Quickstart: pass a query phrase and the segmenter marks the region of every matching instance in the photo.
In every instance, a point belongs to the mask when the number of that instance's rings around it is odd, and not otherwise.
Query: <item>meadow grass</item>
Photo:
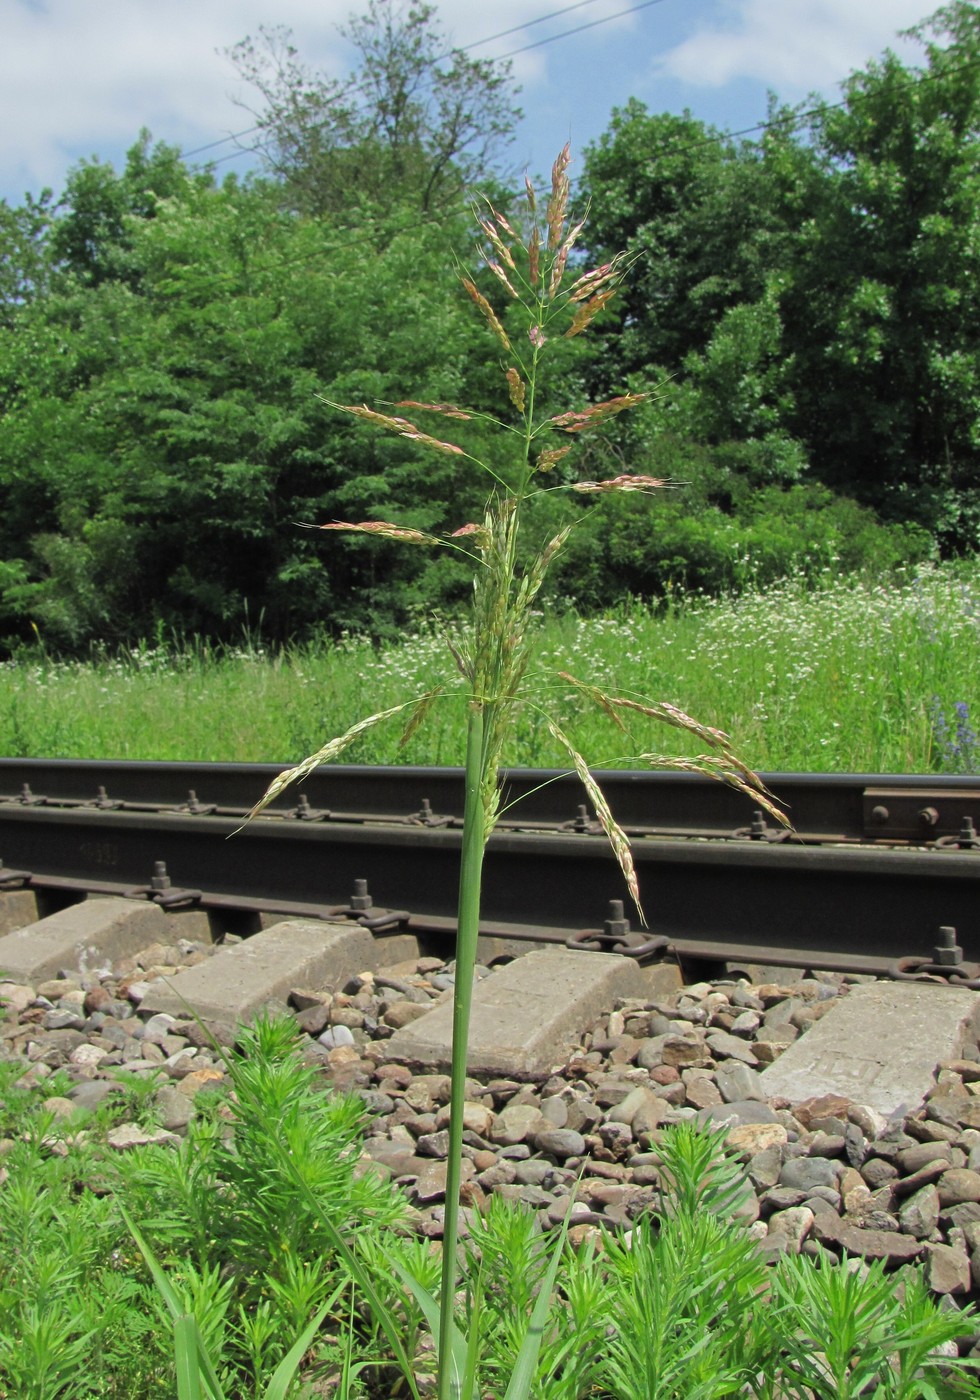
[[[655,611],[639,602],[599,618],[549,612],[543,619],[532,664],[542,694],[559,670],[567,669],[611,693],[643,695],[670,702],[727,731],[749,764],[769,771],[980,772],[980,743],[972,731],[980,705],[980,568],[973,562],[918,570],[883,581],[828,575],[816,589],[795,579],[732,598],[687,598]],[[366,695],[379,710],[452,676],[453,662],[439,630],[429,626],[395,644],[375,646],[366,638],[349,637],[272,652],[252,637],[238,647],[215,650],[198,641],[172,646],[143,644],[82,662],[54,660],[36,649],[0,666],[0,753],[6,756],[289,763],[309,752],[361,716]],[[465,703],[455,695],[436,702],[424,724],[402,748],[398,721],[369,731],[344,757],[355,763],[461,764],[465,746]],[[594,706],[555,684],[554,709],[575,745],[606,767],[650,745],[642,727],[630,738],[618,733]],[[568,766],[539,713],[521,715],[503,756],[506,764]],[[671,752],[694,752],[681,733]]]

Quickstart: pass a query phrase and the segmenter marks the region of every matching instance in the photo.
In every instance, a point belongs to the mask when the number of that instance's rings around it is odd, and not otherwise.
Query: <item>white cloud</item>
[[[142,124],[150,126],[156,135],[177,141],[206,132],[217,136],[248,122],[229,98],[237,83],[229,61],[219,52],[262,22],[269,6],[248,0],[195,3],[191,0],[169,0],[164,6],[137,0],[51,0],[42,10],[19,3],[4,13],[3,42],[8,56],[14,56],[0,93],[0,164],[18,163],[48,180],[62,172],[66,152],[93,151],[133,140]],[[344,0],[324,0],[320,12],[344,12]]]
[[[6,0],[0,19],[0,39],[7,61],[0,97],[0,190],[37,189],[44,183],[60,189],[67,165],[83,153],[106,156],[130,144],[144,124],[158,137],[192,148],[250,125],[249,113],[233,101],[249,94],[223,51],[264,24],[280,24],[292,30],[303,62],[341,77],[351,57],[338,32],[338,25],[364,8],[357,0],[121,0]],[[540,0],[497,0],[491,12],[466,0],[445,0],[438,9],[442,25],[456,44],[470,44],[541,15]],[[555,23],[520,32],[474,52],[492,57],[555,30]],[[542,77],[547,49],[519,56],[514,65],[516,79],[527,84]],[[616,0],[601,0],[586,11],[590,18],[616,11]],[[582,20],[571,13],[569,26]]]
[[[233,100],[250,98],[224,51],[265,23],[292,29],[300,57],[307,64],[341,78],[353,58],[336,27],[366,6],[366,0],[0,0],[0,45],[6,61],[0,92],[0,194],[15,199],[46,184],[60,192],[68,167],[81,156],[96,154],[117,164],[143,125],[156,137],[192,150],[252,125],[250,113]],[[536,122],[563,137],[570,131],[578,145],[596,133],[610,108],[643,86],[644,54],[668,33],[680,40],[657,60],[657,72],[680,80],[678,102],[738,79],[762,82],[790,100],[831,84],[893,41],[896,30],[917,20],[932,0],[707,0],[697,7],[686,0],[623,16],[624,0],[591,0],[541,25],[530,22],[563,6],[562,0],[496,0],[492,8],[466,0],[437,0],[440,23],[457,45],[471,45],[517,26],[525,26],[472,52],[494,58],[525,47],[513,60],[514,77],[524,88],[521,103],[530,116],[522,131],[520,159],[534,159]],[[221,159],[236,149],[229,143],[207,154]],[[551,40],[594,22],[580,36]],[[733,98],[731,125],[741,117]],[[561,71],[564,86],[549,81]]]
[[[720,87],[738,78],[764,81],[782,96],[797,95],[833,84],[889,47],[904,55],[914,52],[896,38],[898,31],[917,22],[929,8],[926,0],[782,0],[731,0],[719,8],[719,22],[702,27],[657,59],[657,71],[697,86]]]

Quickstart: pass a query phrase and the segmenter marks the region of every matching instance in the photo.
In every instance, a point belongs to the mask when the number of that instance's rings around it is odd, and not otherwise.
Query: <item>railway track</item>
[[[966,956],[955,977],[980,973],[980,839],[980,788],[963,779],[870,775],[765,775],[795,825],[789,836],[769,825],[741,795],[697,775],[608,772],[601,779],[616,816],[631,837],[651,929],[629,931],[620,874],[574,776],[547,771],[513,770],[503,776],[505,815],[488,848],[483,929],[486,936],[518,942],[566,943],[653,958],[668,951],[691,963],[761,962],[883,975],[899,961],[904,971],[932,971]],[[440,950],[452,942],[463,800],[459,769],[334,766],[318,771],[242,831],[240,822],[278,768],[271,766],[3,760],[0,765],[0,883],[32,887],[53,908],[86,892],[141,895],[169,907],[197,905],[233,930],[249,932],[263,913],[351,919],[382,932],[402,927]],[[942,946],[953,928],[964,955]]]
[[[904,985],[850,975],[888,972],[903,954],[935,984],[931,963],[956,971],[957,947],[933,945],[937,926],[956,924],[968,959],[980,952],[975,910],[980,858],[972,831],[977,793],[962,783],[907,778],[770,775],[769,786],[792,807],[798,834],[781,840],[736,795],[697,779],[610,773],[605,785],[633,840],[652,930],[630,933],[621,912],[620,872],[571,780],[532,772],[506,774],[508,822],[489,844],[486,916],[468,1045],[467,1201],[478,1204],[496,1192],[537,1212],[546,1229],[570,1218],[581,1240],[626,1228],[657,1202],[660,1128],[689,1118],[723,1127],[752,1187],[743,1217],[766,1260],[797,1252],[921,1265],[926,1286],[948,1306],[980,1296],[980,998],[967,963],[967,986]],[[460,837],[461,775],[453,770],[328,769],[242,832],[238,829],[275,769],[0,761],[0,1060],[23,1063],[17,1085],[40,1092],[56,1069],[71,1088],[42,1102],[71,1121],[142,1079],[155,1124],[121,1121],[106,1137],[112,1152],[176,1145],[194,1129],[197,1095],[227,1080],[226,1044],[263,1011],[293,1017],[299,1046],[323,1085],[359,1095],[369,1118],[360,1167],[394,1179],[407,1194],[419,1232],[438,1239],[443,1229],[455,889]],[[972,1316],[964,1316],[961,1354],[980,1344]]]

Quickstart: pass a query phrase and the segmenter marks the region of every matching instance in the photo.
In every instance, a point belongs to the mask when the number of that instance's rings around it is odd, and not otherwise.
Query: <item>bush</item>
[[[914,526],[882,525],[870,511],[818,485],[764,486],[728,510],[704,496],[693,508],[682,489],[669,498],[613,498],[604,504],[602,516],[587,507],[554,577],[554,598],[571,599],[583,611],[598,611],[634,597],[653,601],[681,593],[726,594],[765,586],[790,575],[815,580],[825,571],[882,573],[930,558],[934,551],[929,536]]]

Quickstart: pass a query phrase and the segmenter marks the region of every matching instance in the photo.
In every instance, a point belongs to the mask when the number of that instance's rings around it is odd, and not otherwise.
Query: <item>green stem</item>
[[[452,1338],[454,1327],[454,1301],[456,1288],[459,1208],[468,1037],[479,926],[482,872],[485,844],[483,789],[485,756],[486,705],[475,700],[469,709],[466,753],[464,821],[460,873],[457,940],[455,964],[449,1138],[440,1301],[440,1330],[438,1350],[438,1400],[460,1400],[462,1377],[454,1377],[452,1362]]]

